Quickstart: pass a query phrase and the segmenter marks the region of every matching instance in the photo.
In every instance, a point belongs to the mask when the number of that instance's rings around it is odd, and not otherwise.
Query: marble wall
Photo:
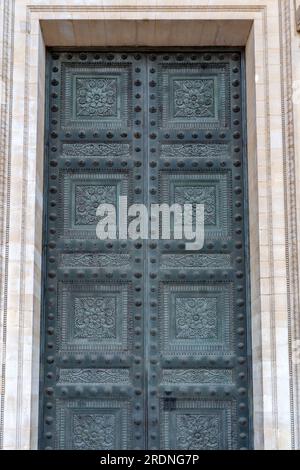
[[[141,0],[2,0],[0,4],[0,217],[0,357],[1,368],[0,427],[0,444],[3,449],[28,449],[37,447],[38,384],[41,277],[41,241],[42,237],[45,45],[74,46],[125,46],[148,45],[161,46],[188,45],[245,46],[246,50],[250,228],[252,320],[255,448],[260,449],[300,449],[300,373],[299,261],[300,179],[300,36],[296,27],[296,10],[299,0],[258,0],[254,3],[241,0]]]

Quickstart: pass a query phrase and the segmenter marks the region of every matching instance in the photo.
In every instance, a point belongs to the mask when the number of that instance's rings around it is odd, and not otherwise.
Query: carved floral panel
[[[178,449],[193,450],[216,450],[220,448],[219,435],[220,437],[220,418],[217,416],[205,414],[177,414],[176,419],[176,440]]]
[[[59,289],[58,309],[60,329],[59,327],[60,349],[79,352],[84,351],[117,351],[128,349],[128,341],[132,340],[128,335],[128,324],[130,320],[130,312],[128,312],[128,304],[130,292],[129,284],[123,283],[117,284],[86,281],[79,283],[65,283]]]
[[[162,127],[166,128],[185,129],[193,127],[203,129],[210,129],[223,127],[227,127],[229,123],[229,116],[227,104],[229,100],[228,91],[226,87],[226,77],[228,73],[227,67],[223,65],[214,63],[208,64],[198,64],[178,63],[170,62],[162,67],[161,85],[163,106],[162,109]]]
[[[61,369],[59,377],[59,383],[124,383],[129,383],[129,369],[108,369],[90,368],[92,369],[84,368],[86,369],[78,368],[74,368],[70,369]]]
[[[104,267],[111,266],[126,267],[130,265],[130,255],[126,254],[116,253],[109,254],[87,253],[63,253],[61,256],[61,262],[62,266],[67,267]]]
[[[197,172],[187,171],[172,171],[161,170],[159,189],[161,202],[171,205],[175,203],[184,205],[185,204],[193,205],[193,211],[195,216],[195,205],[198,204],[204,205],[204,210],[205,234],[206,238],[224,238],[231,234],[232,230],[231,178],[231,172],[228,170],[210,173],[206,171]],[[186,209],[186,214],[191,217],[191,210]]]
[[[104,340],[116,338],[116,299],[113,297],[80,297],[74,299],[74,338],[79,339],[81,338],[95,340]]]
[[[98,157],[107,158],[111,157],[124,158],[130,158],[130,147],[128,144],[106,143],[67,143],[62,145],[63,152],[62,157]]]
[[[214,110],[215,106],[214,99],[214,80],[210,79],[188,79],[190,80],[181,79],[179,80],[174,80],[173,83],[174,102],[173,107],[173,117],[177,118],[214,117]]]
[[[164,158],[223,158],[227,156],[229,151],[228,145],[220,144],[201,144],[187,143],[185,144],[165,144],[161,145],[161,157]]]
[[[161,268],[187,268],[191,269],[208,268],[229,268],[231,265],[231,259],[230,255],[216,254],[200,254],[187,255],[173,254],[169,255],[165,254],[161,256]]]
[[[161,285],[161,311],[160,315],[161,327],[161,335],[162,346],[165,354],[174,353],[178,354],[183,353],[197,355],[210,354],[211,351],[218,352],[228,352],[232,351],[232,345],[233,333],[231,332],[232,318],[231,308],[232,298],[232,284],[228,282],[223,284],[219,283],[199,283],[195,284],[189,283],[175,284],[166,282]]]
[[[97,450],[101,449],[106,450],[114,448],[116,427],[116,419],[115,415],[105,413],[101,415],[95,414],[78,414],[73,415],[73,426],[72,433],[73,449],[82,450],[86,449],[91,450]]]
[[[177,296],[175,304],[175,337],[178,339],[218,339],[217,298],[188,297],[186,298]]]
[[[92,127],[95,129],[100,127],[105,129],[124,128],[129,126],[130,112],[129,106],[130,94],[130,90],[128,86],[131,82],[130,66],[124,64],[120,64],[101,66],[91,66],[90,64],[66,63],[62,64],[62,75],[63,79],[61,109],[61,125],[65,132],[71,128],[81,130]]]
[[[95,225],[97,221],[96,211],[100,203],[105,203],[114,204],[116,200],[116,186],[96,185],[76,185],[75,192],[75,225]]]
[[[117,116],[117,82],[116,78],[77,78],[76,83],[76,113],[77,117],[110,117]]]
[[[131,180],[131,174],[128,170],[112,171],[89,171],[85,168],[80,170],[62,170],[60,173],[60,179],[62,183],[59,198],[59,221],[58,226],[64,237],[71,239],[96,239],[96,227],[97,223],[100,219],[96,214],[98,208],[100,204],[113,204],[117,211],[118,196],[131,196],[128,193]]]
[[[200,204],[204,205],[204,216],[205,224],[214,225],[216,224],[216,186],[205,186],[201,187],[197,186],[175,186],[175,202],[179,204]]]
[[[200,384],[198,383],[207,384],[224,384],[228,384],[233,382],[233,371],[228,369],[203,369],[165,369],[163,372],[163,382],[168,383],[176,384],[180,383],[187,384]]]

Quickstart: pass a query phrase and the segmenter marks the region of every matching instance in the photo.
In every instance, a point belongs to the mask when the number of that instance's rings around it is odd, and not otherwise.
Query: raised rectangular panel
[[[229,95],[228,85],[229,69],[228,64],[206,63],[199,65],[187,63],[184,56],[182,65],[177,63],[161,64],[161,76],[160,87],[163,105],[162,116],[162,124],[164,128],[189,128],[193,127],[216,128],[229,127],[229,111],[228,107]]]
[[[58,293],[58,313],[57,311],[59,329],[58,344],[58,349],[60,352],[69,351],[79,352],[90,351],[101,351],[105,352],[112,351],[128,351],[129,343],[131,336],[130,327],[131,323],[129,306],[131,305],[129,288],[128,284],[104,284],[92,282],[87,283],[83,283],[78,284],[70,283],[65,283],[59,284]]]
[[[231,283],[218,284],[214,283],[192,284],[185,283],[179,284],[170,284],[166,283],[161,285],[161,300],[159,316],[161,320],[161,341],[164,354],[191,354],[195,355],[229,353],[233,353],[233,307],[232,303],[233,295],[233,287]]]
[[[236,403],[231,401],[197,400],[182,400],[176,400],[176,407],[172,410],[165,410],[162,405],[162,445],[164,449],[189,450],[235,450],[237,443],[235,437],[235,428],[234,430],[236,415]]]
[[[67,450],[99,450],[128,449],[130,445],[129,432],[129,426],[130,408],[129,403],[111,399],[109,400],[69,400],[65,401],[57,400],[56,405],[56,417],[57,435],[56,448]]]
[[[204,206],[204,219],[206,235],[212,238],[225,238],[230,236],[232,232],[232,206],[231,202],[232,198],[232,193],[231,172],[192,172],[171,172],[161,171],[160,176],[160,202],[170,204],[168,205],[179,204],[182,206],[185,204],[190,204],[195,207],[196,203]]]
[[[70,63],[68,64],[62,63],[62,96],[63,112],[61,115],[61,124],[63,129],[71,128],[80,129],[90,127],[100,127],[105,129],[126,128],[130,126],[130,114],[129,106],[131,103],[131,88],[130,67],[127,65],[92,64],[86,65],[78,63]]]
[[[61,226],[62,235],[66,238],[84,238],[82,239],[96,238],[96,227],[100,218],[96,213],[98,207],[102,204],[108,204],[113,205],[116,209],[116,221],[117,223],[119,197],[124,196],[128,197],[130,188],[130,175],[128,171],[112,173],[80,171],[62,171],[60,174],[60,193],[59,218]]]

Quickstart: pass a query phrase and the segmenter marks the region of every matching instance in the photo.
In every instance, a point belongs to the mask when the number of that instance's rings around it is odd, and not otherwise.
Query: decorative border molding
[[[299,285],[299,273],[298,268],[299,264],[298,245],[297,214],[296,175],[295,132],[294,126],[293,91],[292,50],[291,45],[292,41],[291,32],[292,28],[291,9],[291,5],[289,0],[279,0],[281,55],[281,76],[282,98],[282,114],[284,157],[285,208],[286,234],[286,262],[287,272],[289,332],[289,353],[290,375],[290,384],[292,419],[292,444],[294,449],[300,448],[300,418],[299,414],[300,406],[300,366],[295,363],[293,356],[293,345],[300,337],[300,323],[299,314],[300,308]],[[300,6],[297,11],[300,13]]]
[[[16,445],[17,449],[22,449],[22,425],[23,415],[22,411],[24,390],[23,381],[24,376],[23,369],[23,363],[25,339],[24,334],[25,312],[25,288],[27,243],[26,242],[28,220],[26,210],[22,210],[21,217],[21,241],[20,264],[20,287],[18,325],[18,357],[17,368],[18,372],[17,379],[17,388],[16,392],[17,400],[17,404],[16,415],[17,419],[16,438]],[[22,178],[23,184],[21,190],[21,195],[22,207],[26,209],[29,188],[28,187],[28,166],[29,158],[28,154],[30,109],[29,108],[29,85],[30,63],[29,59],[30,55],[30,35],[27,29],[25,39],[25,63],[28,65],[25,67],[24,88],[24,121],[23,144],[23,154],[24,156],[22,168]]]
[[[6,347],[7,325],[7,304],[8,270],[9,230],[10,196],[10,163],[11,127],[12,117],[11,113],[12,101],[12,89],[13,85],[12,81],[13,65],[14,43],[14,22],[15,0],[3,0],[2,9],[0,17],[0,29],[2,32],[1,42],[2,46],[0,58],[1,85],[0,90],[1,105],[0,112],[0,189],[0,336],[0,365],[1,369],[0,378],[1,387],[0,394],[0,449],[3,449],[4,407],[6,365]]]
[[[217,11],[221,12],[225,11],[240,12],[256,12],[266,8],[264,5],[231,5],[233,6],[225,5],[197,5],[193,4],[176,6],[168,5],[116,5],[70,5],[66,6],[62,5],[51,5],[51,9],[48,5],[28,5],[28,9],[34,12],[52,11],[57,12],[102,12],[162,12],[176,12],[180,13],[184,12],[203,11]]]
[[[268,251],[270,276],[268,280],[268,286],[270,294],[269,305],[269,329],[270,353],[271,360],[270,365],[271,384],[272,392],[271,400],[272,404],[272,426],[269,432],[273,434],[273,442],[276,443],[275,449],[278,447],[278,395],[277,372],[276,328],[276,307],[275,303],[274,260],[273,233],[273,212],[272,189],[272,164],[271,141],[270,94],[269,62],[268,55],[268,47],[269,47],[267,30],[268,26],[267,21],[267,10],[265,9],[263,13],[264,61],[264,72],[265,104],[266,108],[265,117],[265,124],[266,128],[265,139],[266,156],[267,210],[267,229]]]

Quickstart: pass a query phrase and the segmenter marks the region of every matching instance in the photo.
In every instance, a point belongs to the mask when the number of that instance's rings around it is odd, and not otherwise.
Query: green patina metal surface
[[[243,51],[196,49],[167,51],[111,51],[49,50],[47,58],[47,97],[44,208],[44,266],[41,347],[40,424],[40,448],[69,449],[156,449],[209,450],[251,448],[251,368],[249,334],[248,232],[246,171]],[[103,202],[117,204],[119,195],[128,196],[128,204],[143,203],[148,207],[153,203],[200,203],[205,205],[205,245],[201,252],[186,252],[184,240],[123,240],[100,241],[96,236],[96,207]]]

